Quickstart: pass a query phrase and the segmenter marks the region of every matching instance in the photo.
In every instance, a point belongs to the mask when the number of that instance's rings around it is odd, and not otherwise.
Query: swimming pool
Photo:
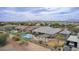
[[[32,34],[24,34],[26,33],[22,34],[21,33],[20,37],[25,40],[31,40],[32,38]]]

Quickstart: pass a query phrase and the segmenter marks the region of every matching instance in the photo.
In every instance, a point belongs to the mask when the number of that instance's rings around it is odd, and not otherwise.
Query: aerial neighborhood
[[[77,22],[70,22],[64,21],[66,22],[60,21],[44,21],[46,22],[42,21],[38,21],[40,22],[0,22],[0,51],[79,51],[79,23]]]

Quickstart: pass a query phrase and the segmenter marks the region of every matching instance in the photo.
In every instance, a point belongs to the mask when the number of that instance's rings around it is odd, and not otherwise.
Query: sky
[[[75,19],[79,20],[79,7],[0,7],[0,19],[1,23],[3,21],[7,22],[5,21],[11,21],[9,22],[14,21],[64,21],[68,20],[72,21],[73,20],[77,20]]]

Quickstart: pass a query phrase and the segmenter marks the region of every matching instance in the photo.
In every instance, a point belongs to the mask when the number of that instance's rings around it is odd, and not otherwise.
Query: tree
[[[60,26],[60,24],[56,22],[57,23],[53,23],[51,26],[55,28],[61,27]]]
[[[0,26],[4,26],[5,24],[6,23],[0,22]]]
[[[20,38],[18,36],[14,36],[12,39],[15,41],[20,41]]]
[[[75,28],[75,26],[72,30],[72,34],[73,33],[77,34],[79,32],[79,28]]]
[[[5,45],[7,38],[8,37],[4,34],[0,34],[0,46]]]
[[[61,23],[61,27],[64,28],[65,28],[66,25],[62,24]]]
[[[65,37],[61,34],[57,34],[56,33],[55,38],[59,40],[63,40],[64,38]]]
[[[41,22],[41,24],[40,22],[41,26],[45,26],[49,25],[45,22]]]
[[[64,40],[64,36],[61,34],[56,34],[55,37],[56,38],[58,42],[58,46],[61,45],[63,44],[60,44],[60,41]]]
[[[36,26],[41,26],[41,24],[40,23],[36,23]]]
[[[71,32],[75,27],[75,25],[73,24],[68,24],[67,27]]]

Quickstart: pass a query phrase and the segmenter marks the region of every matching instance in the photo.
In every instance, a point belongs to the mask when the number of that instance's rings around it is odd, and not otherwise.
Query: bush
[[[19,41],[21,39],[18,37],[13,37],[12,39],[15,41]]]
[[[61,27],[59,23],[55,22],[57,23],[54,23],[50,26],[52,27],[57,28]]]
[[[7,38],[5,34],[0,34],[0,46],[7,44],[6,43]]]
[[[64,40],[64,36],[61,34],[55,34],[55,36],[54,37],[59,40]]]

